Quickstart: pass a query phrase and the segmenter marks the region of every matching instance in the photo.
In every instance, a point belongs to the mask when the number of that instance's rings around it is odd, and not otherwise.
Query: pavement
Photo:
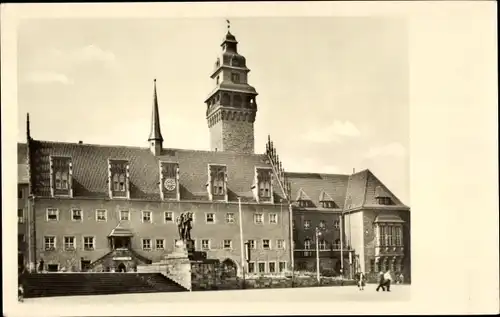
[[[370,284],[362,291],[355,286],[343,286],[300,288],[276,289],[256,289],[221,291],[214,291],[167,293],[128,294],[108,295],[72,296],[39,298],[29,298],[24,300],[23,306],[34,306],[41,305],[45,306],[49,304],[66,305],[74,303],[83,304],[97,305],[101,304],[110,305],[122,303],[155,304],[197,302],[267,302],[331,302],[344,301],[367,302],[404,301],[410,300],[411,285],[395,285],[391,287],[391,292],[375,291],[376,285]]]

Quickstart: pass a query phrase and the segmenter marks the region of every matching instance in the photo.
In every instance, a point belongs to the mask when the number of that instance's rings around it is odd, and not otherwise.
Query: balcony
[[[382,246],[378,245],[380,246],[375,246],[375,256],[379,256],[382,255],[386,256],[397,255],[403,255],[404,253],[404,246]]]

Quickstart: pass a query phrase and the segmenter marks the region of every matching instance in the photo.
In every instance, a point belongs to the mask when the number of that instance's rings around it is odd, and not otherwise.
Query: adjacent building
[[[18,211],[19,227],[19,262],[34,269],[42,260],[47,271],[128,271],[139,265],[157,261],[170,252],[179,236],[175,221],[180,212],[191,211],[195,217],[192,233],[196,250],[205,253],[207,258],[219,259],[239,276],[242,270],[242,237],[240,233],[240,220],[245,242],[250,246],[250,259],[244,271],[251,273],[279,274],[289,270],[316,271],[316,249],[319,249],[320,267],[323,273],[339,274],[340,270],[350,275],[359,270],[373,273],[390,268],[410,278],[410,224],[409,209],[378,179],[368,170],[348,175],[286,172],[271,139],[267,142],[265,151],[255,153],[254,134],[258,92],[248,82],[248,69],[245,57],[238,52],[236,38],[228,31],[222,42],[222,52],[215,64],[213,74],[214,88],[205,101],[210,151],[168,148],[160,127],[160,105],[154,81],[151,126],[147,148],[44,141],[32,136],[27,117],[27,143],[18,145],[19,195]]]

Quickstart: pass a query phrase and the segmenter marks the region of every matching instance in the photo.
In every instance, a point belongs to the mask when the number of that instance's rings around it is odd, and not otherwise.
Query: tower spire
[[[153,104],[151,124],[151,131],[148,140],[150,143],[150,147],[152,151],[155,155],[159,155],[161,153],[163,138],[161,133],[160,124],[159,112],[158,105],[158,101],[156,85],[156,79],[154,79],[154,91]]]

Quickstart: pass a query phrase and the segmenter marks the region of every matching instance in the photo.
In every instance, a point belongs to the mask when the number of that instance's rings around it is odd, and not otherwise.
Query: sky
[[[409,205],[409,90],[408,31],[404,20],[385,17],[324,17],[260,18],[231,18],[231,32],[239,40],[238,50],[247,60],[250,69],[249,84],[256,88],[258,109],[255,125],[255,151],[263,154],[268,134],[270,134],[285,169],[292,172],[350,173],[368,168],[405,203]],[[18,31],[18,142],[25,142],[25,116],[29,111],[32,137],[40,140],[148,147],[153,93],[153,79],[157,78],[157,86],[164,147],[209,150],[209,135],[205,115],[205,98],[215,86],[209,76],[220,50],[220,45],[227,29],[225,19],[209,18],[125,19],[52,19],[26,20],[20,23]]]

